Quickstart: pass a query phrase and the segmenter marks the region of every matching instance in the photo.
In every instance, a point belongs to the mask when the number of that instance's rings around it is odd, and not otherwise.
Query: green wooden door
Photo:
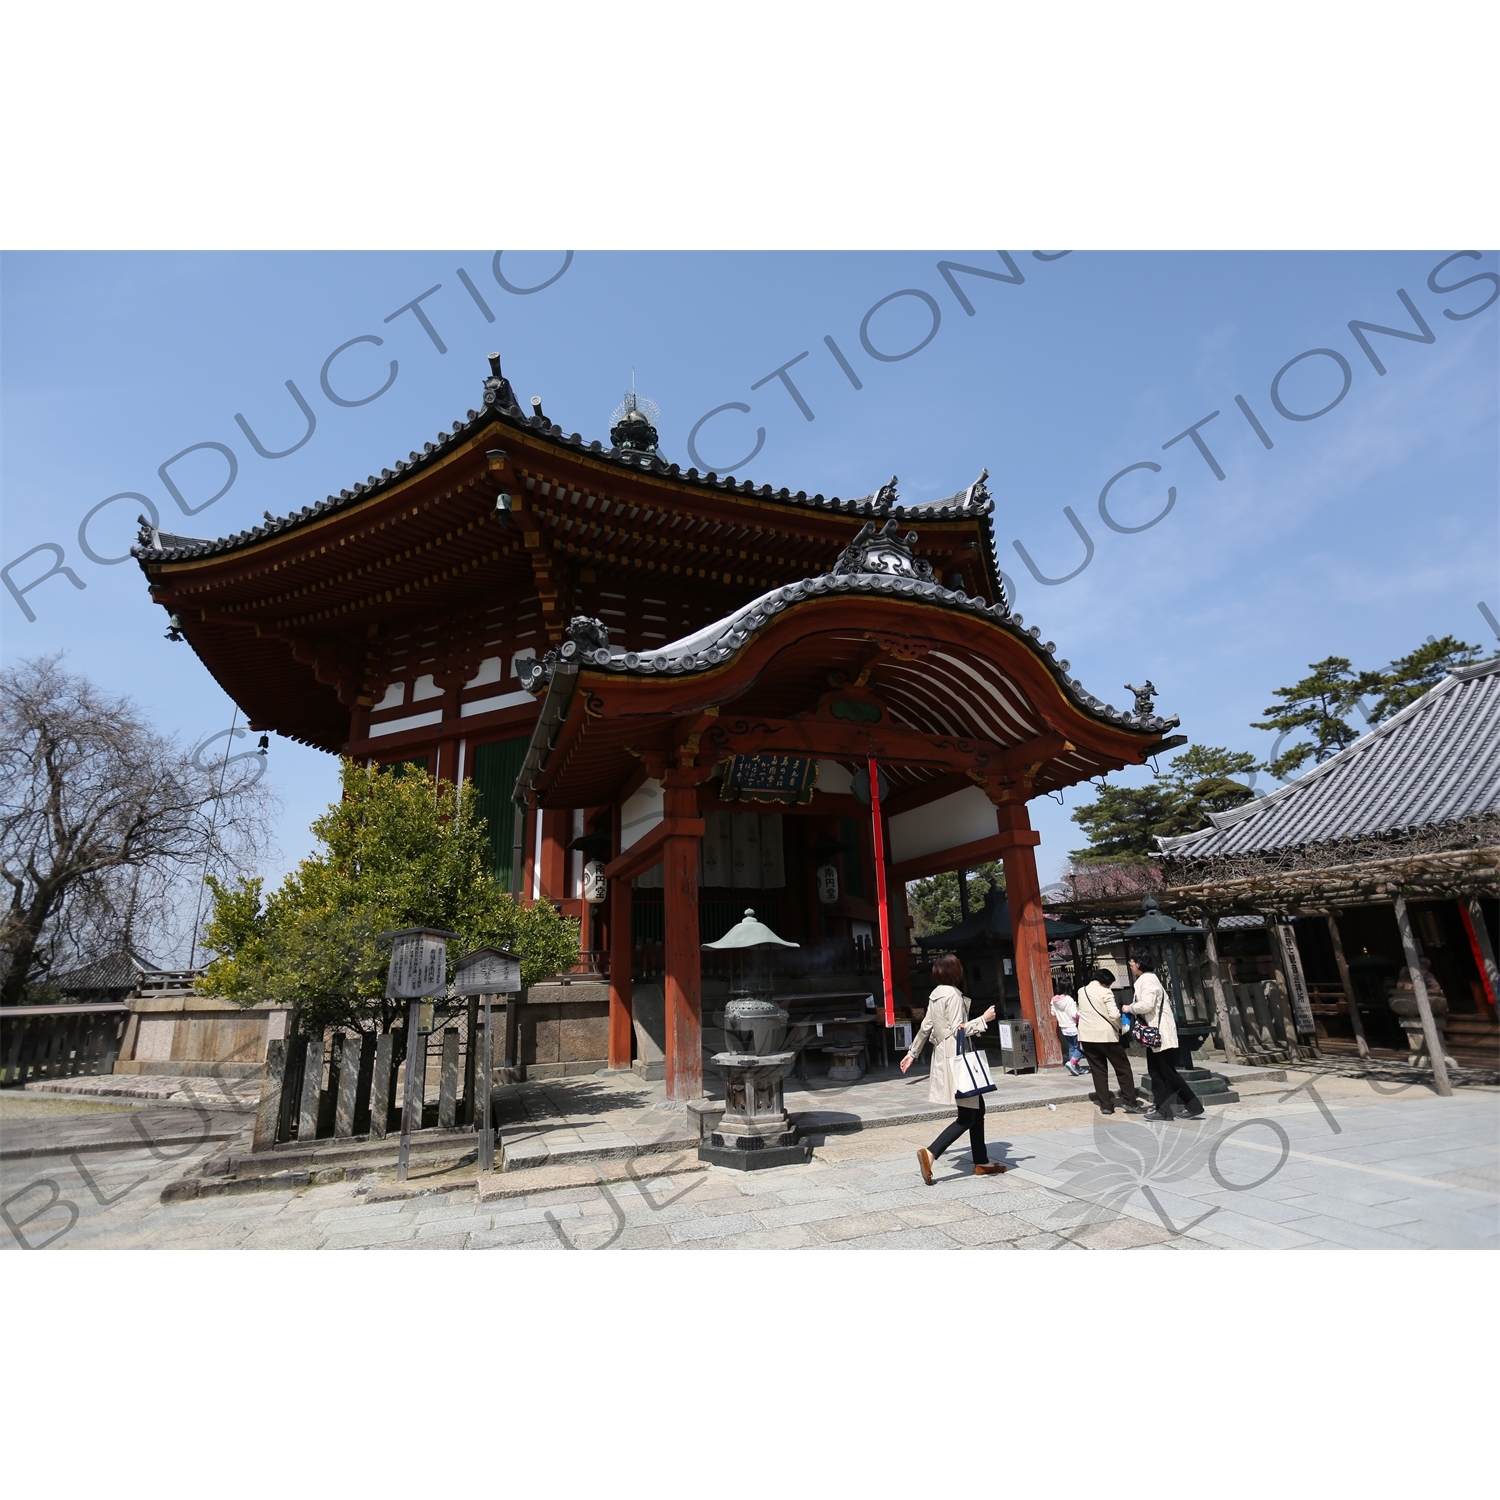
[[[516,810],[512,798],[530,739],[529,734],[515,738],[481,745],[472,752],[472,779],[478,795],[478,809],[487,822],[492,874],[508,889],[510,885]]]

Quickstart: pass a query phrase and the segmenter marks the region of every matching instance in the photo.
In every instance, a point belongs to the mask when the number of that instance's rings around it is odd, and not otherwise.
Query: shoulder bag
[[[1161,1033],[1159,1027],[1149,1025],[1137,1020],[1133,1028],[1134,1035],[1143,1047],[1149,1050],[1156,1050],[1161,1044]],[[1161,1007],[1165,1002],[1165,995],[1159,1000],[1156,1013],[1159,1021]]]
[[[965,1031],[961,1028],[956,1033],[956,1051],[952,1066],[955,1098],[967,1098],[994,1091],[996,1087],[992,1080],[985,1053],[970,1048]]]

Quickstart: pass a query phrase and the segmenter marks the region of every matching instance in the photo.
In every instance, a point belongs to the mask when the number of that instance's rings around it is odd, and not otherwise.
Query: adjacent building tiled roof
[[[1159,849],[1173,861],[1259,853],[1357,838],[1379,837],[1451,824],[1500,811],[1500,660],[1500,656],[1456,672],[1366,736],[1272,794],[1231,811],[1210,815],[1212,827],[1184,836],[1158,838]]]
[[[77,993],[99,991],[113,991],[128,992],[136,987],[146,970],[126,953],[116,953],[77,968],[49,975],[46,983],[57,988],[64,993]]]

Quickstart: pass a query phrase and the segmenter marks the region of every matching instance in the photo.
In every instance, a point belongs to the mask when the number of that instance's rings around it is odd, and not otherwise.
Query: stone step
[[[505,1173],[561,1165],[630,1160],[637,1157],[679,1153],[690,1148],[695,1150],[700,1142],[698,1127],[685,1116],[682,1131],[653,1140],[641,1141],[623,1134],[599,1132],[600,1139],[574,1143],[550,1144],[543,1139],[530,1138],[499,1142],[500,1170]]]
[[[400,1143],[399,1133],[382,1138],[361,1135],[344,1138],[328,1137],[306,1144],[296,1141],[279,1143],[269,1151],[233,1158],[235,1165],[252,1171],[293,1170],[304,1167],[351,1165],[367,1161],[374,1163],[396,1162]],[[434,1128],[412,1133],[409,1155],[414,1159],[434,1154],[461,1152],[465,1147],[477,1151],[477,1133],[470,1127]]]
[[[1203,1069],[1180,1070],[1179,1074],[1195,1093],[1206,1100],[1211,1096],[1231,1092],[1229,1080],[1222,1075],[1212,1073]],[[1144,1074],[1140,1076],[1139,1085],[1142,1091],[1149,1094],[1151,1090],[1150,1074]]]
[[[200,1176],[190,1175],[166,1184],[159,1201],[166,1202],[313,1186],[359,1179],[379,1170],[394,1170],[398,1160],[393,1153],[389,1158],[378,1161],[365,1160],[341,1165],[253,1171],[242,1169],[234,1174],[217,1172]],[[476,1153],[471,1151],[460,1155],[426,1155],[417,1162],[424,1176],[454,1170],[475,1163]],[[255,1160],[266,1161],[264,1155]]]

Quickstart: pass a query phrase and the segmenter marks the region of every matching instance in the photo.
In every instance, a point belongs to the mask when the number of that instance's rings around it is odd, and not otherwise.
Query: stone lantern
[[[717,1128],[699,1149],[700,1160],[745,1171],[808,1161],[812,1148],[800,1140],[783,1107],[784,1080],[796,1058],[796,1049],[783,1050],[790,1016],[773,998],[768,956],[774,948],[795,948],[799,945],[780,938],[747,907],[743,919],[716,942],[702,945],[706,950],[731,952],[735,959],[734,986],[724,1012],[724,1031],[732,1049],[713,1055],[710,1060],[725,1080],[725,1111]]]

